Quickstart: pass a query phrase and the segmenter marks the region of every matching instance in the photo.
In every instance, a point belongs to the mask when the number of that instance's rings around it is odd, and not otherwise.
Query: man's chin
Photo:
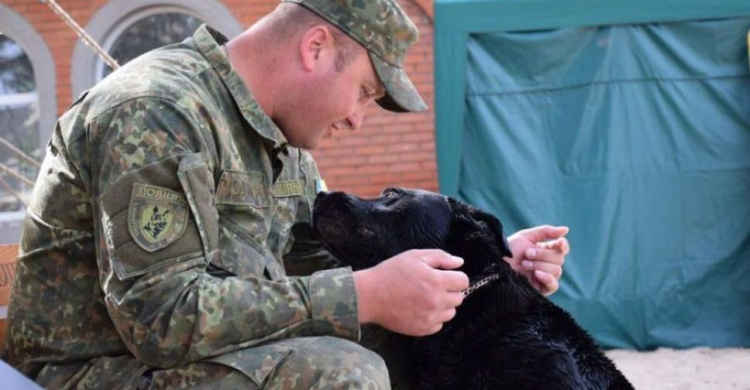
[[[314,149],[318,146],[320,139],[316,138],[317,139],[299,141],[295,141],[289,140],[289,145],[296,148],[308,150]]]
[[[308,137],[299,137],[299,139],[286,138],[289,145],[300,149],[314,149],[319,146],[322,139],[327,138],[331,138],[333,134],[333,130],[330,128],[326,129],[328,130],[322,131],[314,135],[312,134],[308,134]]]

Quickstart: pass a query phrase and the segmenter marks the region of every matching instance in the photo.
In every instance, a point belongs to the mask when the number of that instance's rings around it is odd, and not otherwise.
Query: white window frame
[[[182,13],[198,18],[219,31],[230,39],[243,31],[243,27],[229,10],[219,0],[110,0],[96,13],[85,28],[88,33],[107,50],[113,45],[119,35],[134,23],[143,18],[158,13]],[[104,67],[103,63],[93,51],[83,43],[79,41],[76,45],[71,63],[72,94],[74,98],[97,83],[101,78]]]
[[[0,25],[3,33],[16,42],[24,51],[32,64],[36,88],[36,92],[9,95],[19,104],[38,99],[39,110],[38,137],[39,145],[43,151],[52,134],[57,117],[56,82],[56,76],[54,60],[43,38],[26,19],[7,6],[0,4]],[[21,231],[25,210],[12,212],[0,213],[0,244],[14,244],[20,241]]]
[[[187,15],[195,18],[199,20],[204,20],[201,16],[191,10],[187,10],[183,7],[167,6],[155,6],[145,8],[131,14],[119,21],[117,25],[112,28],[104,42],[100,43],[104,50],[110,53],[112,48],[119,37],[129,28],[139,21],[150,16],[165,13],[175,13]],[[107,66],[101,58],[97,58],[95,77],[97,82],[103,78],[105,70]]]
[[[8,106],[13,108],[16,107],[29,104],[37,101],[40,95],[36,92],[25,92],[23,93],[18,93],[12,94],[0,95],[0,106]]]

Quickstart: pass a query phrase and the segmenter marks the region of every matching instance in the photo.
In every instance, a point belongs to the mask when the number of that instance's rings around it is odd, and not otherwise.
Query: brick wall
[[[413,1],[398,1],[419,28],[421,40],[411,49],[406,59],[405,70],[431,109],[424,113],[393,114],[385,111],[376,106],[370,107],[363,128],[353,133],[335,132],[333,138],[325,140],[314,153],[322,174],[331,189],[341,189],[365,196],[377,195],[384,186],[396,185],[437,190],[437,173],[434,138],[433,93],[433,31],[432,22],[425,12]]]
[[[413,114],[394,114],[386,112],[374,106],[369,109],[363,128],[353,133],[336,132],[332,138],[324,140],[314,153],[321,172],[331,190],[344,190],[364,196],[375,196],[383,187],[394,185],[437,190],[437,174],[434,139],[433,92],[433,29],[430,15],[432,2],[428,0],[398,0],[420,30],[421,39],[407,55],[405,69],[431,109],[425,113]],[[71,104],[71,61],[78,37],[45,5],[37,0],[2,0],[4,4],[27,19],[37,30],[46,42],[55,62],[57,87],[58,116]],[[222,0],[225,5],[243,26],[248,26],[278,5],[278,0]],[[58,0],[59,4],[84,28],[97,11],[105,4],[106,0]]]

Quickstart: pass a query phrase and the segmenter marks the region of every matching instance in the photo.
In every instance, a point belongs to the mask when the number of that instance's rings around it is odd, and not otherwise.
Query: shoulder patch
[[[128,210],[128,229],[131,236],[137,245],[146,251],[153,252],[168,246],[180,237],[184,232],[188,222],[188,203],[184,194],[166,188],[138,183],[134,183]]]

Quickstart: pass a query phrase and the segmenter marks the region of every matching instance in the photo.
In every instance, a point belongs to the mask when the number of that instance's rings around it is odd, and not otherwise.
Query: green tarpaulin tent
[[[567,309],[606,347],[637,348],[711,346],[750,346],[750,73],[747,36],[750,29],[750,1],[540,0],[437,0],[435,4],[436,126],[440,190],[494,212],[512,230],[544,223],[569,225],[572,248],[559,291],[551,299]]]

